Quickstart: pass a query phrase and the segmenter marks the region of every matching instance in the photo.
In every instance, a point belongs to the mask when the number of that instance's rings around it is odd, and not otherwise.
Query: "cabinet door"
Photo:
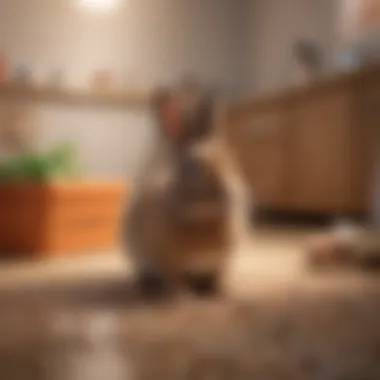
[[[352,93],[349,86],[320,89],[313,93],[305,94],[303,98],[299,98],[294,104],[294,113],[292,119],[292,156],[291,201],[294,208],[303,210],[329,213],[354,211],[355,206],[353,202],[353,163],[355,159],[354,154],[353,122],[351,114],[352,98]]]
[[[237,128],[235,140],[242,168],[252,192],[253,196],[255,202],[262,205],[273,206],[277,205],[282,202],[284,196],[286,155],[285,154],[285,114],[281,108],[277,107],[273,109],[256,110],[249,113],[243,118]]]
[[[357,98],[358,107],[357,112],[357,127],[355,131],[357,142],[358,159],[357,164],[357,169],[358,175],[356,179],[356,190],[355,195],[358,206],[365,210],[369,208],[376,207],[380,199],[380,161],[380,111],[379,107],[380,103],[380,75],[378,75],[360,83],[360,87]]]

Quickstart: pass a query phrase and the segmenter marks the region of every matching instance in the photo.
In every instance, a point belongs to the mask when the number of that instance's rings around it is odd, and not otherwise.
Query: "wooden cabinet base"
[[[354,72],[341,74],[324,79],[309,86],[290,89],[268,96],[259,97],[250,102],[235,105],[231,107],[228,114],[227,137],[236,155],[255,204],[278,210],[336,215],[346,215],[359,213],[368,214],[370,210],[375,178],[375,171],[379,164],[376,155],[378,149],[380,117],[380,64]]]
[[[108,183],[74,182],[70,183],[32,185],[26,184],[9,185],[0,187],[0,254],[40,257],[75,254],[98,251],[109,251],[118,247],[118,231],[126,197],[126,187],[124,183]]]

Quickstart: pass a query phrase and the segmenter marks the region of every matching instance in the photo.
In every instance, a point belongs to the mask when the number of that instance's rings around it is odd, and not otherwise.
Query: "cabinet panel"
[[[232,144],[236,149],[240,164],[249,181],[253,198],[262,204],[278,209],[335,214],[368,211],[374,196],[374,172],[380,165],[380,74],[379,67],[369,67],[353,73],[344,73],[303,88],[293,88],[271,95],[258,97],[252,101],[234,107],[234,121],[229,127]]]
[[[349,211],[353,208],[354,180],[353,166],[355,151],[353,147],[353,122],[351,113],[352,93],[349,87],[331,89],[306,96],[295,103],[292,124],[292,192],[291,202],[295,207],[312,211]]]
[[[380,76],[374,80],[361,83],[357,98],[357,127],[355,131],[357,153],[358,157],[357,164],[357,176],[355,192],[355,201],[358,206],[364,209],[372,208],[373,198],[376,197],[375,191],[379,191],[376,175],[380,166]]]
[[[286,133],[285,128],[286,118],[282,109],[276,108],[272,110],[256,110],[246,115],[238,127],[236,141],[239,156],[243,171],[252,190],[255,202],[262,204],[276,204],[282,201],[285,193],[286,143]]]

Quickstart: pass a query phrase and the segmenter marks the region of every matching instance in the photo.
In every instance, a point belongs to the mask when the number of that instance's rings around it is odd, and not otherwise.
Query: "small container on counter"
[[[61,88],[63,84],[63,78],[64,76],[62,71],[60,70],[55,70],[51,72],[49,79],[49,86],[56,88]]]
[[[106,70],[103,70],[96,72],[93,74],[92,81],[92,88],[97,91],[106,92],[114,89],[114,78],[111,72],[110,72]]]
[[[13,81],[18,84],[26,85],[27,84],[31,84],[33,81],[32,71],[28,66],[24,65],[20,65],[14,69],[13,76]]]

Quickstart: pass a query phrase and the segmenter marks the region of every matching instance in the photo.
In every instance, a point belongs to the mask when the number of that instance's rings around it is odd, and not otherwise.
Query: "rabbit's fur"
[[[145,285],[150,284],[151,290],[156,289],[165,282],[174,286],[187,284],[193,290],[211,292],[218,290],[227,259],[237,240],[236,232],[241,233],[246,222],[245,215],[246,199],[239,177],[234,169],[223,140],[221,113],[217,111],[216,103],[212,96],[197,88],[166,91],[157,91],[153,103],[158,122],[158,142],[146,167],[135,186],[124,228],[124,238],[127,251],[135,265],[136,272]]]

